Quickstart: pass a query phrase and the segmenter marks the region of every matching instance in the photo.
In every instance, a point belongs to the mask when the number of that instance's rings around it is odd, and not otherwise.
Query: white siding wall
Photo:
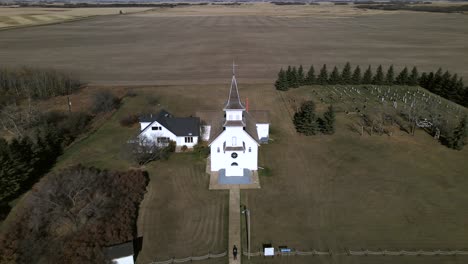
[[[269,124],[257,124],[257,131],[259,138],[259,139],[264,138],[268,138],[269,136]]]
[[[175,141],[177,146],[181,146],[185,145],[190,148],[191,148],[198,143],[198,137],[194,136],[193,139],[193,143],[185,143],[185,137],[178,137],[175,135],[170,131],[155,121],[151,125],[151,126],[146,129],[141,135],[151,140],[156,140],[157,137],[166,137],[170,138],[171,141]],[[152,130],[152,127],[161,127],[161,130]],[[147,127],[149,123],[148,123],[143,127],[143,123],[141,123],[141,127],[146,128]]]
[[[191,148],[198,143],[198,137],[195,137],[194,135],[193,139],[193,143],[185,143],[185,137],[177,137],[176,145],[178,146],[182,146],[186,145],[189,148]]]
[[[209,140],[209,138],[211,130],[211,126],[207,125],[204,125],[202,130],[200,130],[205,132],[201,135],[202,139],[202,140],[207,141]]]
[[[151,140],[156,140],[157,137],[166,137],[170,138],[171,141],[176,141],[177,137],[170,131],[157,122],[156,121],[152,123],[151,126],[146,129],[141,135]],[[152,127],[161,127],[161,130],[152,130]]]
[[[121,258],[111,260],[114,262],[112,263],[121,264],[134,264],[133,255],[131,256],[123,257]]]
[[[224,113],[226,113],[226,120],[242,120],[242,115],[243,111],[241,110],[228,110]]]
[[[228,128],[210,145],[211,151],[211,171],[217,171],[221,169],[226,169],[228,170],[233,162],[239,163],[238,169],[246,168],[250,170],[258,170],[258,146],[256,142],[240,127],[238,128]],[[242,146],[245,141],[245,152],[241,151],[228,151],[224,152],[223,148],[223,143],[226,142],[226,146],[232,146],[232,137],[236,137],[237,145]],[[238,157],[234,159],[230,156],[234,152],[238,153]],[[249,152],[249,147],[251,148],[251,152]],[[229,176],[229,172],[227,171],[227,176]],[[220,151],[218,153],[218,147]]]
[[[140,130],[142,130],[146,128],[151,122],[140,122],[140,126],[141,126]]]

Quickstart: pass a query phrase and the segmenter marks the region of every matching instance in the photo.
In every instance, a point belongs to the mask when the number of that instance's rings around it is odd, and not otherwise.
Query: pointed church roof
[[[228,100],[224,108],[224,110],[245,110],[244,106],[241,102],[237,85],[237,81],[236,80],[234,72],[233,75],[230,88]]]

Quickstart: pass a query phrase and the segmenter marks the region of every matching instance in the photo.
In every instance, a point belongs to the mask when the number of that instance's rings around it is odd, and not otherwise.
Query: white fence
[[[464,255],[468,256],[468,251],[458,250],[438,250],[428,251],[420,250],[416,251],[400,250],[396,251],[386,250],[380,250],[376,251],[366,250],[359,251],[347,250],[343,252],[321,251],[314,250],[310,251],[297,251],[285,252],[277,252],[276,255],[279,256],[305,256],[309,255],[316,256],[346,255],[353,256],[407,256],[447,256]],[[244,251],[242,255],[252,257],[263,256],[263,252],[251,252],[251,253]]]
[[[216,254],[208,253],[208,254],[201,256],[191,256],[184,258],[178,259],[174,258],[163,261],[157,261],[151,262],[148,264],[163,264],[182,263],[192,261],[207,260],[205,259],[215,258],[219,258],[227,256],[227,252],[226,251],[218,254]]]

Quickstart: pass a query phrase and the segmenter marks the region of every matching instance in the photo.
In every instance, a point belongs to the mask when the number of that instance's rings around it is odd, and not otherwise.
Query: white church
[[[240,97],[235,74],[233,73],[227,101],[221,111],[208,111],[198,112],[197,115],[202,119],[202,139],[208,142],[210,149],[211,172],[219,172],[227,177],[245,176],[250,171],[258,171],[258,149],[261,143],[268,143],[269,135],[269,120],[268,111],[250,111],[247,103],[245,106]]]
[[[140,117],[141,130],[139,137],[144,137],[160,144],[166,145],[173,140],[179,148],[185,145],[190,149],[201,140],[208,142],[210,149],[210,168],[212,172],[218,172],[223,177],[245,177],[258,170],[258,149],[261,143],[268,143],[269,137],[269,111],[249,110],[248,101],[244,105],[239,94],[236,77],[234,71],[232,78],[227,101],[222,109],[214,111],[198,111],[195,117],[175,117],[170,113],[164,110],[155,115],[151,114]]]

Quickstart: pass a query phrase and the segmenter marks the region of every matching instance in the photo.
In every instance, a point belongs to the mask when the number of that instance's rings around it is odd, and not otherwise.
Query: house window
[[[218,146],[217,148],[217,152],[219,153],[220,152],[220,148]]]
[[[158,137],[157,139],[157,143],[158,143],[162,144],[160,143],[166,144],[164,143],[169,143],[170,139],[167,137]]]
[[[248,151],[251,152],[251,147],[249,147]]]
[[[232,166],[238,166],[238,163],[235,162],[230,165]]]
[[[193,137],[185,137],[185,143],[193,143]]]
[[[151,128],[153,129],[151,130],[162,130],[162,128],[160,125],[159,127],[155,126]]]

